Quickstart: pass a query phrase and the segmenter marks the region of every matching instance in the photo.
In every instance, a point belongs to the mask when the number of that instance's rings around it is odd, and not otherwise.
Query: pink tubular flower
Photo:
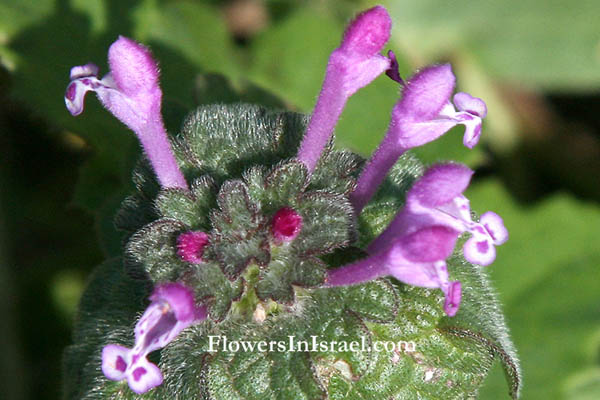
[[[445,295],[444,309],[447,315],[454,316],[458,310],[461,298],[461,286],[459,281],[449,281],[448,273],[445,261],[451,254],[454,248],[458,235],[456,231],[448,227],[435,225],[425,227],[408,234],[395,238],[386,249],[358,262],[329,271],[326,282],[326,286],[345,286],[365,282],[381,277],[390,275],[404,283],[420,287],[441,289]]]
[[[502,219],[496,214],[490,211],[483,214],[478,222],[472,221],[469,200],[462,194],[469,184],[473,172],[465,166],[458,164],[441,164],[429,168],[420,180],[416,182],[407,194],[405,207],[395,218],[382,234],[369,245],[368,251],[373,253],[378,252],[387,247],[387,242],[399,235],[409,233],[425,226],[440,225],[453,229],[459,234],[467,232],[473,236],[466,242],[463,248],[465,257],[471,263],[487,266],[495,260],[495,246],[503,244],[508,238],[508,232],[504,226]]]
[[[170,342],[183,330],[197,322],[206,319],[207,313],[204,307],[199,308],[195,306],[193,294],[190,289],[179,283],[169,283],[157,287],[150,297],[151,303],[135,326],[135,346],[131,349],[115,344],[106,345],[102,352],[102,371],[108,379],[118,381],[126,379],[130,388],[136,393],[142,394],[162,383],[163,377],[160,369],[146,358],[149,353],[165,346]]]
[[[85,94],[89,91],[94,91],[104,106],[122,122],[135,132],[162,186],[188,189],[187,184],[178,166],[170,145],[161,114],[161,104],[162,92],[158,84],[159,70],[148,49],[132,40],[124,37],[120,37],[111,46],[108,53],[110,72],[101,79],[98,79],[98,67],[93,64],[73,67],[70,74],[71,82],[68,86],[65,95],[66,108],[75,116],[83,112]]]
[[[440,288],[445,295],[444,309],[447,315],[454,316],[459,308],[461,297],[461,286],[459,281],[450,282],[445,260],[451,255],[459,235],[468,231],[472,236],[463,247],[465,258],[470,262],[482,265],[490,265],[495,259],[495,246],[504,243],[508,238],[508,233],[500,217],[492,212],[483,213],[479,223],[472,221],[468,198],[462,195],[469,183],[473,172],[467,167],[457,164],[443,164],[430,167],[407,193],[406,204],[385,231],[368,246],[367,251],[371,256],[358,262],[328,271],[327,286],[345,286],[364,282],[384,276],[390,275],[407,284],[429,288]]]
[[[387,75],[403,84],[403,95],[392,111],[392,116],[388,131],[382,142],[360,175],[356,189],[351,195],[351,200],[358,215],[371,198],[391,168],[402,154],[408,150],[433,141],[458,124],[462,124],[466,127],[463,143],[469,148],[474,147],[480,137],[482,120],[487,113],[486,105],[482,100],[461,92],[453,96],[458,112],[449,100],[454,89],[455,79],[449,64],[429,66],[420,71],[405,83],[400,80],[394,55],[391,51],[392,66]]]
[[[386,10],[379,5],[359,14],[346,30],[340,46],[330,56],[322,89],[298,153],[298,159],[304,163],[310,172],[314,170],[323,150],[331,136],[335,126],[349,97],[358,90],[371,82],[389,67],[389,60],[379,53],[389,38],[391,27],[391,19]]]

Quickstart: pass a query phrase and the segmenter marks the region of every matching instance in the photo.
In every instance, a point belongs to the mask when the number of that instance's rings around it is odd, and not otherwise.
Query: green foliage
[[[202,263],[191,271],[192,276],[187,277],[190,281],[194,283],[194,290],[196,298],[202,300],[203,303],[208,304],[210,313],[216,320],[220,320],[224,318],[229,310],[233,301],[239,299],[244,288],[244,280],[241,278],[231,282],[223,272],[218,263]]]
[[[593,370],[597,368],[600,343],[597,287],[600,280],[600,249],[597,232],[600,221],[600,210],[595,205],[577,200],[563,193],[555,194],[534,207],[524,208],[513,200],[502,186],[496,180],[486,180],[467,194],[474,204],[485,200],[487,206],[502,215],[511,236],[490,271],[508,315],[512,336],[519,351],[523,369],[523,398],[572,399],[585,398],[585,392],[594,393],[595,380]],[[496,370],[482,394],[483,399],[495,399],[504,385],[502,374]],[[560,365],[560,369],[543,367]]]
[[[347,196],[363,161],[358,156],[328,147],[312,178],[290,154],[297,147],[307,119],[298,114],[268,111],[254,105],[203,106],[189,118],[176,142],[177,157],[192,187],[190,193],[171,189],[159,191],[145,163],[141,163],[134,174],[136,193],[127,199],[118,215],[127,245],[124,265],[118,260],[102,265],[83,297],[74,343],[67,351],[66,369],[77,372],[66,385],[67,398],[102,399],[170,398],[225,399],[405,398],[412,397],[455,399],[475,396],[496,358],[506,370],[513,399],[520,388],[518,363],[496,300],[482,269],[468,264],[458,254],[448,262],[453,278],[462,280],[465,293],[458,317],[445,318],[439,291],[411,287],[387,278],[352,287],[323,288],[326,269],[360,256],[359,245],[373,237],[401,206],[403,195],[423,169],[412,155],[402,157],[358,224]],[[181,281],[194,289],[197,300],[209,306],[209,320],[186,330],[154,358],[165,375],[165,383],[144,396],[134,395],[123,382],[109,382],[98,369],[101,347],[108,343],[131,344],[135,313],[142,309],[139,296],[130,301],[128,291],[146,294],[149,282]],[[211,238],[200,264],[187,264],[177,255],[177,235],[191,229],[204,229]],[[302,229],[294,241],[281,243],[274,239],[269,228],[273,214],[282,207],[291,207],[303,217]],[[211,335],[229,341],[265,342],[275,350],[211,351]],[[282,351],[270,342],[288,344],[292,335],[296,351]],[[385,341],[408,347],[374,349],[376,343]],[[99,318],[104,324],[92,334]],[[354,341],[360,348],[348,347]]]
[[[281,160],[288,158],[295,154],[303,133],[302,128],[306,122],[306,117],[299,114],[275,112],[259,107],[247,107],[216,105],[212,105],[199,108],[186,119],[182,130],[185,134],[177,138],[174,149],[183,163],[182,167],[187,178],[195,177],[201,174],[210,174],[218,184],[227,179],[241,178],[244,171],[254,165],[272,166]],[[218,114],[222,118],[214,118]]]
[[[153,282],[164,282],[176,280],[185,269],[186,265],[178,256],[176,250],[176,243],[177,235],[185,230],[185,225],[176,220],[164,219],[160,219],[147,225],[131,237],[125,250],[135,265],[141,267],[149,276]]]
[[[267,233],[264,228],[266,221],[250,198],[245,184],[240,181],[227,181],[223,185],[219,194],[218,201],[220,211],[213,213],[211,218],[214,229],[213,251],[228,275],[234,276],[241,272],[245,267],[253,261],[258,264],[264,266],[269,260],[270,256],[268,248]]]
[[[294,294],[292,285],[308,287],[318,286],[324,282],[326,267],[322,261],[318,258],[290,252],[288,248],[284,250],[279,250],[277,254],[268,265],[268,270],[261,278],[256,287],[258,297],[264,300],[271,298],[280,302],[289,303],[294,300]]]
[[[179,189],[167,189],[160,192],[155,202],[156,207],[162,216],[178,220],[183,223],[189,228],[193,230],[198,229],[208,229],[209,223],[209,212],[215,205],[216,198],[215,193],[216,189],[214,183],[210,177],[201,177],[193,182],[191,186],[191,192],[187,192]]]
[[[228,74],[236,70],[235,64],[231,62],[229,55],[233,53],[232,43],[230,39],[224,22],[218,15],[217,10],[200,2],[185,1],[169,2],[162,2],[155,0],[142,0],[134,12],[135,26],[135,36],[140,40],[147,43],[155,43],[169,48],[181,54],[194,65],[200,67],[204,70],[215,71]],[[198,47],[198,43],[202,43],[202,51]]]
[[[393,17],[398,33],[391,39],[403,46],[413,45],[421,55],[428,58],[443,53],[468,51],[496,77],[501,77],[510,81],[518,79],[538,87],[563,90],[571,88],[588,89],[600,86],[600,75],[597,58],[594,54],[597,38],[593,16],[599,13],[598,3],[592,0],[577,1],[577,7],[565,8],[563,1],[555,0],[542,2],[511,0],[501,2],[485,1],[474,3],[468,0],[445,2],[431,0],[417,1],[383,1]]]

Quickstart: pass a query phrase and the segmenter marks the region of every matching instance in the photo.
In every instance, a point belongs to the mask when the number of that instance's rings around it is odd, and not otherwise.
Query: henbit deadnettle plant
[[[456,163],[437,164],[425,170],[407,151],[436,139],[459,123],[465,125],[464,145],[471,148],[479,141],[486,103],[465,93],[454,94],[455,78],[448,64],[426,67],[406,81],[401,79],[394,53],[380,54],[390,35],[391,19],[380,5],[360,14],[347,28],[339,48],[331,53],[321,93],[311,117],[242,104],[205,106],[192,113],[171,145],[163,123],[157,65],[147,48],[122,36],[109,48],[110,72],[100,80],[94,64],[74,67],[64,100],[73,116],[82,113],[85,93],[94,90],[104,106],[138,135],[146,157],[133,172],[137,191],[125,200],[115,220],[122,233],[124,256],[101,264],[82,298],[73,344],[65,353],[65,394],[68,399],[143,398],[258,399],[469,398],[476,395],[495,358],[501,361],[509,380],[511,397],[519,397],[519,366],[495,297],[480,266],[492,264],[496,247],[507,240],[508,234],[499,216],[491,211],[474,220],[464,192],[474,172]],[[392,110],[391,123],[381,145],[367,163],[351,152],[332,149],[333,130],[348,98],[384,72],[402,87],[402,96]],[[282,352],[211,352],[208,337],[217,335],[229,340],[280,341],[290,339],[369,343],[360,351],[344,347]],[[405,342],[414,341],[416,353],[371,347],[377,341]],[[455,248],[467,233],[463,257]]]

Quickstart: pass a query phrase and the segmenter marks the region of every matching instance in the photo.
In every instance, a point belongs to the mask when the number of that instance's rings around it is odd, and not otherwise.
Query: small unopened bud
[[[273,217],[271,229],[273,236],[278,242],[289,242],[296,238],[300,232],[302,227],[302,218],[293,208],[286,207],[277,211]]]
[[[201,231],[191,231],[181,234],[177,239],[177,254],[185,261],[194,264],[198,264],[203,262],[202,255],[203,257],[204,250],[209,241],[209,236],[205,233]]]

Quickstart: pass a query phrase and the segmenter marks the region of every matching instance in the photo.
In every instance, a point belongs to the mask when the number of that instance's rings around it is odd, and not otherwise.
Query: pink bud
[[[300,232],[302,227],[302,217],[294,210],[288,207],[284,207],[276,212],[273,218],[271,230],[274,237],[277,241],[284,242],[289,242],[296,238]]]
[[[203,262],[202,257],[206,246],[209,242],[209,236],[205,233],[201,231],[190,231],[181,234],[177,239],[177,254],[185,261],[194,264],[198,264]]]

